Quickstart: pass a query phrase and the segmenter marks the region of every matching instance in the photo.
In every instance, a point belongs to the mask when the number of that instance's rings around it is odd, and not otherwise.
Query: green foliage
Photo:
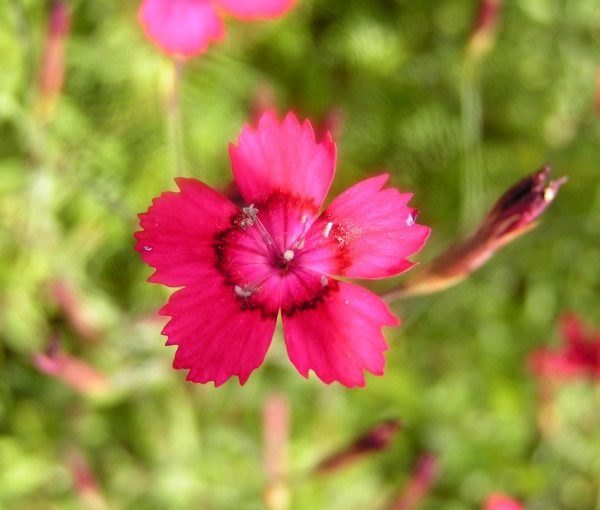
[[[383,168],[391,172],[393,184],[415,193],[412,204],[421,210],[420,222],[433,226],[433,235],[418,261],[429,261],[452,239],[476,223],[496,197],[515,181],[547,162],[570,179],[535,231],[508,247],[468,281],[441,294],[418,298],[395,305],[404,325],[388,334],[390,349],[384,378],[369,377],[366,389],[352,390],[301,378],[288,361],[278,333],[265,363],[242,388],[233,381],[218,389],[184,382],[184,373],[170,370],[173,349],[164,347],[156,312],[169,293],[145,282],[150,272],[132,249],[137,217],[162,190],[173,188],[172,152],[164,109],[171,65],[144,37],[136,22],[137,1],[73,1],[65,87],[51,120],[43,127],[35,114],[37,73],[42,58],[47,10],[41,1],[11,0],[0,9],[0,374],[0,508],[31,509],[83,508],[68,468],[69,451],[76,449],[89,461],[109,508],[262,509],[261,408],[266,395],[276,389],[289,397],[292,410],[292,509],[381,509],[406,482],[417,456],[425,450],[440,456],[440,477],[422,509],[478,509],[488,492],[504,490],[526,501],[530,509],[591,510],[599,507],[598,389],[586,384],[565,387],[557,397],[558,425],[550,438],[539,433],[536,385],[526,367],[527,353],[540,344],[557,341],[553,322],[563,310],[574,310],[599,326],[600,254],[599,122],[594,106],[600,32],[600,11],[595,0],[521,0],[506,3],[494,48],[474,68],[468,64],[466,50],[477,3],[456,0],[302,1],[284,20],[247,24],[228,19],[228,39],[188,65],[184,73],[181,104],[187,174],[221,187],[230,180],[227,145],[247,122],[257,90],[266,84],[273,89],[279,111],[294,110],[318,122],[333,108],[343,111],[344,125],[338,138],[339,160],[334,192]],[[327,453],[389,416],[400,418],[406,425],[390,449],[331,476],[310,479],[305,473]],[[109,390],[86,397],[35,369],[33,358],[56,335],[62,339],[62,349],[85,360],[109,377]],[[100,333],[94,340],[84,339],[52,296],[51,283],[68,281]],[[394,279],[372,288],[392,288]]]

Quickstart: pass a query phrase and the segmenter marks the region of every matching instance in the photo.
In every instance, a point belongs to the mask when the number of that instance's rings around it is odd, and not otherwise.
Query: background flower
[[[495,493],[490,495],[486,501],[485,505],[484,510],[524,510],[524,506],[515,500],[510,498],[503,494]]]
[[[566,314],[561,317],[559,321],[562,343],[557,349],[547,348],[538,349],[532,353],[530,361],[532,370],[539,376],[551,379],[572,379],[588,377],[594,379],[600,378],[600,331],[587,331],[580,318],[573,314]]]
[[[204,53],[211,43],[221,41],[225,34],[225,26],[222,18],[227,14],[245,20],[270,19],[282,16],[294,6],[296,0],[143,0],[139,10],[138,17],[147,36],[164,52],[175,57],[188,58]]]

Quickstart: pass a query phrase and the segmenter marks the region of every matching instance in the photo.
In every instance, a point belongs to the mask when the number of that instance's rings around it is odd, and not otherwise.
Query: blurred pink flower
[[[515,500],[510,498],[503,494],[499,493],[493,493],[487,498],[485,505],[484,510],[525,510],[524,506]]]
[[[595,106],[596,112],[599,116],[600,114],[600,70],[599,68],[596,74],[596,87],[595,102]]]
[[[225,33],[225,26],[222,18],[226,14],[245,20],[268,19],[276,18],[285,15],[295,4],[296,0],[144,0],[139,9],[138,18],[148,38],[154,42],[162,51],[171,56],[183,58],[189,58],[204,53],[211,43],[223,40]]]
[[[422,248],[430,229],[415,223],[416,211],[407,205],[412,195],[382,188],[388,179],[386,174],[364,180],[339,195],[322,213],[318,214],[335,175],[336,147],[328,134],[320,144],[316,142],[312,126],[307,120],[301,125],[291,112],[281,123],[271,111],[262,116],[255,131],[246,125],[236,145],[229,148],[235,182],[246,204],[241,210],[212,188],[194,179],[175,179],[181,191],[163,193],[140,218],[141,231],[136,233],[137,249],[146,263],[157,269],[148,281],[183,288],[175,292],[160,314],[172,317],[163,331],[170,345],[179,344],[173,367],[188,369],[188,381],[221,384],[236,374],[243,385],[252,371],[262,364],[274,332],[278,314],[282,313],[283,331],[290,360],[305,378],[311,368],[324,383],[337,381],[347,386],[362,386],[365,382],[363,370],[383,375],[387,346],[380,328],[400,324],[380,297],[361,287],[333,277],[377,279],[394,276],[414,266],[407,258]]]
[[[76,391],[85,395],[100,394],[108,390],[108,381],[106,376],[86,362],[66,353],[56,352],[50,352],[48,353],[35,353],[33,360],[35,365],[40,371],[61,381]]]
[[[533,352],[530,359],[531,368],[537,375],[549,378],[560,379],[568,379],[586,377],[600,379],[600,331],[591,332],[585,331],[580,319],[575,315],[567,314],[560,318],[559,324],[563,340],[563,344],[559,349],[553,350],[542,348]]]

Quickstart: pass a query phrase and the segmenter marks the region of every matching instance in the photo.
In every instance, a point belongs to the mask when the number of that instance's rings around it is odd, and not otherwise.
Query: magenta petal
[[[240,384],[244,384],[253,370],[259,367],[263,361],[273,336],[277,316],[265,314],[259,309],[243,309],[243,301],[237,298],[231,286],[225,284],[223,279],[208,271],[201,282],[175,292],[159,313],[173,317],[163,330],[163,334],[168,336],[167,345],[179,344],[173,365],[177,369],[189,369],[187,380],[202,383],[213,381],[215,386],[219,386],[233,376],[238,376]]]
[[[223,40],[225,30],[223,22],[219,16],[210,0],[143,0],[138,13],[138,18],[148,38],[152,40],[160,49],[169,55],[188,58],[205,52],[211,42]]]
[[[485,510],[524,510],[524,506],[517,501],[503,494],[499,493],[495,493],[490,495],[486,501],[485,506]]]
[[[238,140],[238,146],[230,145],[230,156],[236,183],[246,203],[262,203],[274,192],[281,192],[311,200],[317,210],[320,207],[330,187],[335,172],[336,146],[328,135],[322,143],[316,143],[313,128],[307,120],[301,125],[295,116],[290,112],[281,123],[273,112],[266,112],[259,120],[258,128],[254,130],[247,126],[243,130]]]
[[[283,16],[294,7],[296,0],[216,0],[216,3],[225,11],[229,14],[236,17],[247,20],[260,19],[271,19]]]
[[[383,174],[360,182],[339,195],[320,216],[313,226],[306,239],[306,245],[314,248],[302,254],[302,263],[313,270],[335,275],[359,278],[382,278],[394,276],[410,268],[415,265],[406,258],[419,251],[424,244],[430,232],[429,228],[415,223],[417,210],[406,205],[413,195],[402,194],[395,188],[381,189],[388,179],[388,174]]]
[[[175,179],[181,192],[166,192],[154,200],[147,212],[139,215],[142,230],[134,234],[137,240],[136,249],[147,264],[156,269],[149,281],[175,287],[187,285],[198,281],[208,267],[216,274],[215,234],[228,228],[232,217],[238,213],[237,208],[216,191],[195,179]]]
[[[533,352],[530,357],[530,365],[532,370],[539,376],[551,378],[562,378],[569,379],[569,378],[585,376],[587,367],[571,359],[564,352],[554,352],[544,349],[540,349]]]
[[[285,340],[289,356],[294,365],[303,376],[308,377],[308,371],[312,369],[321,380],[328,384],[335,380],[348,387],[365,386],[364,369],[378,376],[383,374],[385,362],[384,353],[388,348],[381,330],[382,326],[396,326],[400,323],[391,313],[382,299],[364,288],[350,283],[328,280],[329,291],[314,302],[283,312],[283,327]]]

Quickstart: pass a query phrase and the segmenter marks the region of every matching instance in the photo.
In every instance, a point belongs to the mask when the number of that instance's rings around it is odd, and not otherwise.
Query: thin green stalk
[[[34,76],[35,72],[34,68],[33,47],[31,32],[28,20],[21,1],[19,0],[12,0],[11,3],[15,18],[18,38],[21,48],[21,52],[24,71],[24,84],[30,84],[22,88],[27,94],[31,94],[31,87],[34,82]]]
[[[166,112],[169,144],[171,152],[171,166],[174,177],[183,176],[187,175],[186,171],[181,104],[181,88],[185,62],[180,59],[174,59],[171,79],[167,93],[166,104]]]
[[[588,231],[592,233],[596,232],[598,229],[598,224],[597,219],[600,212],[600,182],[596,188],[595,194],[589,212],[587,216],[587,220],[586,225]]]
[[[461,88],[460,92],[461,98],[463,146],[464,156],[462,178],[462,192],[461,221],[463,229],[473,228],[473,219],[479,217],[482,212],[483,188],[483,159],[481,147],[482,135],[482,104],[479,84],[477,63],[469,58],[465,63],[461,79]]]

